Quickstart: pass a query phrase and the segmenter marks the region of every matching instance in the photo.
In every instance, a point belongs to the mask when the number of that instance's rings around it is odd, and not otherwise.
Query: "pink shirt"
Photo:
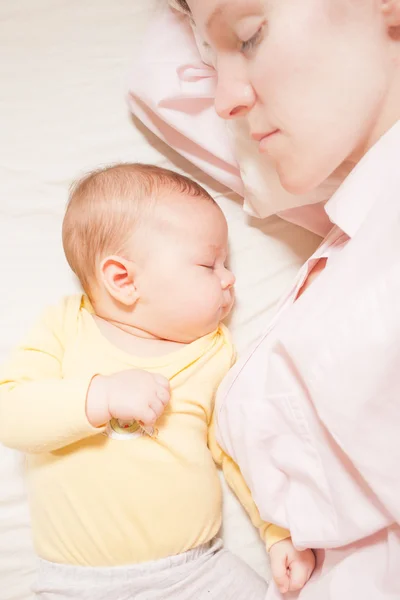
[[[400,475],[400,161],[400,125],[399,121],[364,157],[325,207],[335,226],[320,247],[304,266],[266,333],[233,368],[220,389],[217,405],[220,444],[238,463],[264,519],[290,529],[295,544],[301,547],[325,548],[320,569],[298,597],[303,599],[334,600],[375,600],[400,598]],[[322,256],[328,259],[325,270],[298,300],[294,301],[310,270]],[[272,586],[268,597],[280,597]]]

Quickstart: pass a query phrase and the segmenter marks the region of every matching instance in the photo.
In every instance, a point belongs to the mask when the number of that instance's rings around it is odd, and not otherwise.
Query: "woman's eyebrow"
[[[221,19],[225,14],[229,12],[234,14],[237,17],[241,17],[251,13],[252,11],[256,11],[257,13],[262,14],[262,10],[259,2],[248,0],[245,6],[239,6],[235,3],[232,8],[232,1],[228,0],[220,3],[214,10],[209,17],[206,24],[206,28],[209,32],[214,25],[217,19]]]
[[[223,2],[223,3],[216,7],[208,19],[206,25],[207,30],[211,29],[213,23],[217,18],[221,17],[228,8],[229,6],[229,2]]]

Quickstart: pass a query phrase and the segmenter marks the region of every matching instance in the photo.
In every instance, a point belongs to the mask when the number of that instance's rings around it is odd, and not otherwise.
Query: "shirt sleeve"
[[[263,521],[255,504],[250,491],[242,475],[238,466],[219,446],[216,440],[215,431],[215,420],[213,416],[209,431],[209,447],[214,460],[218,466],[222,468],[226,480],[228,484],[238,498],[240,502],[247,512],[253,524],[259,531],[261,537],[265,544],[268,551],[276,543],[291,536],[289,531],[271,523]]]
[[[63,378],[62,364],[68,333],[73,326],[76,330],[81,299],[77,296],[65,299],[61,304],[46,311],[22,344],[14,352],[7,364],[0,371],[0,442],[9,447],[29,453],[37,453],[54,451],[92,435],[100,433],[102,429],[92,427],[86,418],[86,396],[93,375],[89,377]]]

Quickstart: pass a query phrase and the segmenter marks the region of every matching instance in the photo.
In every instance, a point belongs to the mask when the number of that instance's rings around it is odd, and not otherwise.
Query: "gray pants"
[[[220,539],[214,541],[183,554],[151,562],[125,567],[99,568],[59,565],[40,560],[38,579],[34,589],[37,600],[265,600],[267,591],[267,583],[239,558],[223,548]]]

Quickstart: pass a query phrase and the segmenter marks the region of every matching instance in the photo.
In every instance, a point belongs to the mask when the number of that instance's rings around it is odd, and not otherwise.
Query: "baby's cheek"
[[[217,310],[221,302],[221,294],[218,289],[212,282],[208,281],[205,284],[198,288],[196,295],[195,293],[194,303],[197,307],[198,315],[208,315],[213,312]]]

